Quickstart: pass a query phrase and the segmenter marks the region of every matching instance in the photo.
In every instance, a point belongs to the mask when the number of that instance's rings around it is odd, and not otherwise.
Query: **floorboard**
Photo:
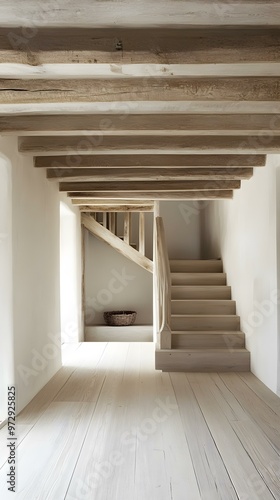
[[[263,481],[261,491],[257,480],[255,479],[260,477],[254,464],[226,417],[220,409],[215,399],[209,390],[205,375],[198,375],[198,377],[194,377],[187,375],[191,379],[190,384],[212,435],[218,450],[228,471],[230,477],[239,498],[246,497],[262,500],[260,499],[274,500],[266,484]]]
[[[268,438],[278,454],[280,455],[280,417],[261,399],[245,384],[237,374],[230,374],[233,375],[229,378],[225,372],[220,376],[229,389],[239,401],[245,411],[249,414],[251,418],[262,430]]]
[[[248,372],[249,373],[238,373],[239,376],[259,398],[261,398],[280,418],[280,398],[267,387],[258,379],[252,373]]]
[[[22,500],[147,500],[280,500],[280,433],[279,398],[251,374],[223,373],[165,373],[154,370],[155,356],[153,343],[101,343],[88,342],[74,346],[64,346],[64,366],[17,417],[17,492],[15,498]],[[12,494],[7,491],[7,430],[4,426],[0,431],[0,500],[9,500]]]
[[[170,375],[176,395],[187,442],[191,453],[194,469],[201,494],[201,500],[221,500],[225,499],[234,500],[238,498],[225,465],[216,445],[195,395],[184,373],[175,373]]]

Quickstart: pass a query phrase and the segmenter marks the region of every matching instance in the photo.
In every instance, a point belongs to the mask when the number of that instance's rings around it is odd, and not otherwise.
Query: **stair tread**
[[[235,334],[239,334],[245,335],[243,331],[237,330],[216,330],[218,331],[212,330],[185,330],[187,331],[179,330],[172,330],[172,335],[188,335],[193,334],[191,335],[208,334],[206,335],[211,334],[225,335],[230,334],[230,335]]]
[[[221,259],[169,259],[170,264],[171,263],[176,262],[188,262],[186,263],[195,262],[193,263],[202,262],[221,262]]]
[[[208,275],[212,277],[219,276],[226,276],[226,273],[222,272],[211,272],[213,273],[207,272],[191,272],[177,271],[173,272],[172,270],[171,274],[172,276],[175,275],[196,275],[194,276],[200,275],[198,276],[205,275],[209,276]]]
[[[206,287],[208,289],[212,288],[214,289],[218,289],[225,288],[229,289],[232,288],[228,285],[213,285],[209,284],[201,285],[191,285],[177,284],[173,284],[172,283],[171,288],[187,288],[191,290],[191,289],[198,288],[202,289]]]
[[[225,353],[229,354],[244,353],[244,352],[249,353],[249,351],[245,348],[227,349],[229,348],[206,348],[188,349],[184,348],[176,349],[172,348],[170,349],[156,349],[156,352],[165,352],[163,353],[169,352],[173,352],[177,354],[178,352],[183,353],[189,353],[187,352],[196,353],[203,353],[207,352],[212,353]]]
[[[174,313],[176,314],[171,314],[171,317],[174,318],[238,318],[240,317],[236,314],[178,314]]]
[[[223,272],[223,265],[221,259],[169,259],[169,263],[171,271],[194,272],[192,273],[203,272],[201,271],[210,273],[217,272]]]
[[[171,297],[171,304],[176,305],[176,304],[180,304],[191,305],[191,304],[195,305],[199,305],[204,306],[202,305],[209,306],[224,306],[235,305],[237,301],[230,299],[179,299],[172,299]]]
[[[216,304],[216,303],[220,303],[220,302],[228,304],[230,301],[231,303],[235,302],[235,300],[229,299],[171,299],[171,302],[189,302],[187,303],[193,302],[197,302],[199,303],[204,302]]]

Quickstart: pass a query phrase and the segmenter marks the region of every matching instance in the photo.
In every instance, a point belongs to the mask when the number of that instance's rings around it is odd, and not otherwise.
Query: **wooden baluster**
[[[107,212],[103,212],[103,227],[106,228],[107,228]]]
[[[130,212],[126,212],[124,216],[124,242],[127,242],[125,243],[130,244],[131,238],[131,217],[132,213]]]
[[[145,255],[145,213],[143,212],[139,212],[139,252],[144,255]]]
[[[109,215],[109,230],[114,234],[116,234],[116,213],[114,212],[110,212]]]

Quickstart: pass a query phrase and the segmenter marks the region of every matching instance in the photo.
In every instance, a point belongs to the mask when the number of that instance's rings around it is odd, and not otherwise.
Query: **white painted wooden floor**
[[[202,374],[164,373],[154,371],[154,347],[152,343],[85,343],[69,347],[66,354],[66,364],[18,417],[18,448],[17,465],[18,489],[16,495],[6,492],[6,428],[0,431],[0,499],[60,500],[231,500],[280,499],[280,400],[251,374]]]

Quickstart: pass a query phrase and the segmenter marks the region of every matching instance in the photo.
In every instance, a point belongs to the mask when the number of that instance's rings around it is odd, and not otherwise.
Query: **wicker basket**
[[[133,311],[107,311],[109,312],[104,312],[104,319],[107,325],[112,326],[127,326],[132,325],[135,321],[137,312]]]

